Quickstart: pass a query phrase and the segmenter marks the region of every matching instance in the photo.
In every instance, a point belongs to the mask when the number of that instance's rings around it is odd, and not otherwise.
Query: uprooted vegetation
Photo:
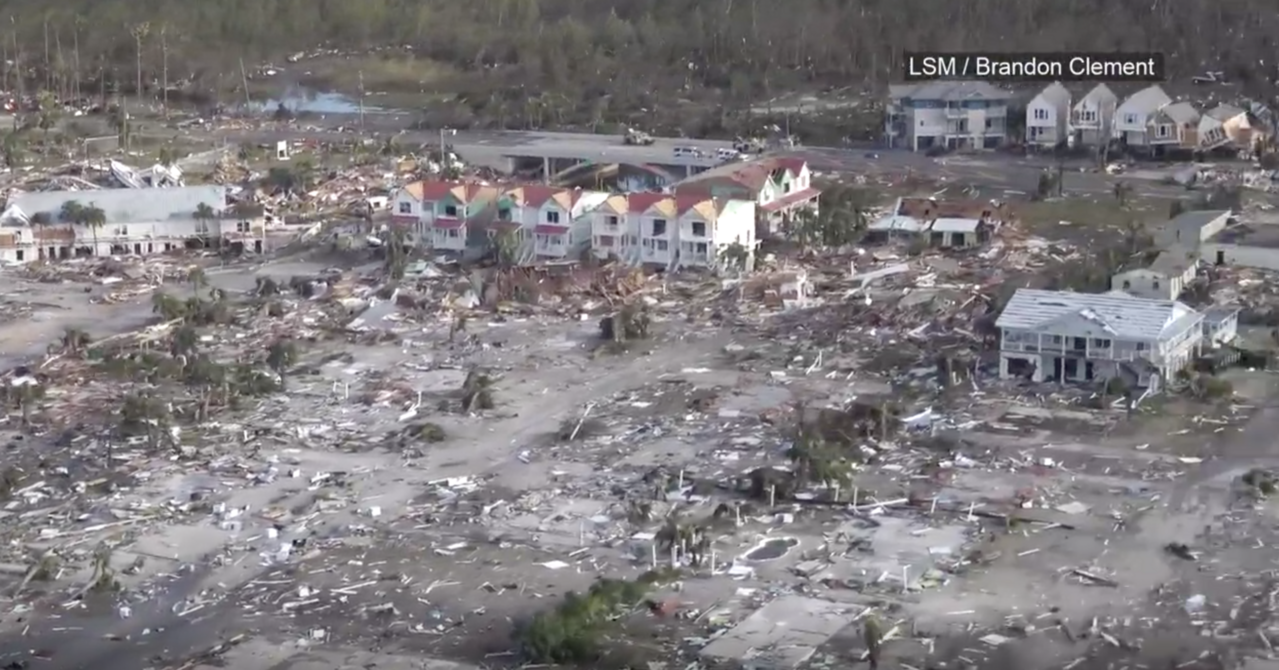
[[[630,615],[635,608],[645,603],[645,598],[656,587],[677,577],[669,571],[650,571],[633,581],[606,579],[600,579],[584,594],[569,591],[561,603],[551,611],[540,612],[515,630],[515,638],[521,652],[528,662],[538,664],[569,663],[586,663],[598,661],[605,652],[604,646],[616,623]],[[653,603],[648,603],[650,610],[657,606]]]
[[[889,440],[903,428],[899,408],[890,402],[874,403],[855,402],[844,409],[796,407],[793,423],[787,432],[790,444],[785,455],[792,466],[787,470],[771,467],[756,468],[738,485],[754,499],[773,501],[790,499],[803,488],[812,485],[824,486],[834,492],[848,485],[853,469],[860,463],[873,462],[877,454],[873,442]]]
[[[6,407],[21,411],[23,427],[49,428],[73,418],[78,426],[88,424],[82,403],[74,413],[65,411],[72,394],[47,394],[44,389],[66,373],[76,376],[82,393],[95,394],[94,387],[110,388],[110,401],[89,407],[109,416],[108,431],[115,440],[145,444],[152,449],[164,448],[183,449],[181,433],[186,427],[198,426],[218,412],[243,408],[245,400],[274,393],[282,389],[299,355],[298,343],[287,337],[276,337],[260,349],[252,344],[253,338],[225,337],[226,329],[269,327],[284,311],[261,311],[262,299],[236,302],[214,288],[205,296],[199,295],[183,300],[162,292],[154,293],[151,306],[161,322],[147,330],[93,340],[84,331],[69,328],[47,348],[50,358],[38,377],[21,368],[11,371],[3,392]],[[203,287],[200,273],[191,272],[192,286]]]
[[[651,333],[651,318],[645,305],[632,303],[624,306],[615,313],[602,318],[599,323],[599,331],[601,339],[609,346],[615,349],[625,349],[630,343],[648,339]]]

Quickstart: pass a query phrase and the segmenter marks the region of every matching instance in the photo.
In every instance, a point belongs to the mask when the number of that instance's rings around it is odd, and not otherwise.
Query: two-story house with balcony
[[[1025,141],[1027,145],[1045,148],[1054,148],[1069,141],[1069,124],[1071,108],[1071,93],[1060,82],[1053,82],[1028,102],[1026,109],[1026,134]]]
[[[1163,382],[1190,366],[1204,346],[1204,315],[1180,302],[1139,298],[1123,293],[1089,294],[1071,292],[1018,289],[995,322],[1001,333],[999,373],[1002,378],[1026,378],[1036,381],[1084,382],[1119,377],[1133,385],[1157,390]]]
[[[700,194],[671,195],[660,193],[634,193],[608,197],[590,211],[592,252],[600,258],[615,257],[632,264],[673,269],[679,267],[715,267],[725,263],[724,251],[736,243],[746,252],[748,264],[753,258],[756,242],[755,230],[756,204],[753,200],[716,198]]]
[[[1095,86],[1072,106],[1069,126],[1076,146],[1098,147],[1108,143],[1112,137],[1112,130],[1114,115],[1119,103],[1118,96],[1104,83]]]
[[[783,232],[788,221],[799,211],[818,212],[821,191],[813,187],[810,170],[805,160],[789,157],[769,157],[742,163],[731,163],[704,171],[675,184],[673,191],[679,195],[697,195],[726,200],[749,200],[755,202],[757,215],[756,237],[767,237]]]
[[[753,260],[756,244],[756,202],[746,199],[734,199],[712,198],[696,195],[677,195],[676,200],[678,219],[678,256],[676,260],[676,267],[704,268],[721,266],[725,263],[724,252],[733,245],[739,245],[746,254],[745,268],[753,267]]]
[[[909,147],[913,152],[937,147],[948,149],[993,149],[1005,142],[1007,128],[1007,110],[1012,94],[988,83],[976,81],[936,81],[918,84],[890,85],[885,132],[887,144],[894,147]]]
[[[607,193],[542,185],[526,185],[509,190],[503,194],[499,206],[499,220],[520,223],[517,233],[532,257],[544,259],[562,259],[571,256],[588,245],[591,237],[591,218],[584,215],[609,197]],[[510,211],[509,216],[503,215],[503,211]]]
[[[1115,110],[1111,133],[1112,138],[1127,146],[1136,147],[1149,147],[1151,143],[1152,119],[1160,109],[1172,102],[1171,98],[1157,85],[1152,85],[1136,92],[1121,102]]]
[[[417,235],[417,239],[438,251],[461,253],[476,245],[477,236],[481,237],[495,217],[500,189],[491,185],[474,182],[428,182],[411,184],[401,189],[392,200],[392,214],[394,222],[412,225]]]
[[[1180,101],[1163,106],[1152,115],[1149,124],[1149,145],[1157,152],[1180,151],[1190,152],[1197,151],[1199,146],[1198,131],[1201,115],[1192,103],[1185,101]]]
[[[633,262],[640,250],[639,243],[640,216],[632,216],[630,208],[631,197],[635,199],[638,206],[640,200],[645,194],[633,193],[629,195],[617,194],[608,197],[587,214],[591,224],[591,247],[595,256],[601,259],[614,258]]]

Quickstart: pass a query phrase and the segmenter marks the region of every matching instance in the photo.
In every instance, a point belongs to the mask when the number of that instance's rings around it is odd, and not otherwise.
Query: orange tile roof
[[[630,212],[640,213],[646,211],[662,200],[670,198],[667,194],[655,192],[644,192],[642,193],[632,193],[627,195],[627,205]]]
[[[544,185],[524,185],[507,192],[507,196],[522,206],[539,207],[559,194],[567,190],[562,188]]]

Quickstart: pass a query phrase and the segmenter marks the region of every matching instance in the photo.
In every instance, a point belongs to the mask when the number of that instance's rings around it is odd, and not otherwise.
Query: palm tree
[[[107,223],[107,217],[105,211],[99,207],[94,202],[90,202],[88,206],[81,211],[81,224],[89,228],[91,232],[94,245],[93,249],[94,255],[97,255],[98,249],[98,231]]]
[[[160,291],[156,291],[152,297],[152,301],[153,313],[159,315],[166,321],[172,321],[184,318],[187,314],[185,305],[183,301],[167,293]]]
[[[178,155],[177,151],[174,147],[166,145],[160,148],[158,154],[158,163],[165,167],[171,167],[178,161]]]
[[[39,97],[37,127],[41,129],[46,140],[50,132],[57,124],[59,117],[59,111],[57,102],[51,93],[47,92],[42,92]]]
[[[190,269],[187,274],[187,281],[191,284],[193,292],[197,292],[202,288],[208,285],[206,274],[203,268],[197,266]]]
[[[296,362],[297,352],[296,345],[291,340],[283,339],[270,344],[267,354],[267,364],[279,377],[283,386],[286,371]]]
[[[216,219],[217,215],[214,209],[206,203],[198,203],[196,210],[193,213],[193,217],[199,225],[200,238],[202,246],[206,244],[210,233],[208,226],[209,223]]]
[[[91,342],[91,338],[85,331],[74,328],[67,328],[61,338],[59,343],[62,350],[73,356],[78,356],[86,349]]]
[[[19,131],[11,131],[4,136],[2,147],[3,155],[3,160],[6,167],[15,168],[21,165],[25,156],[25,146]]]
[[[70,200],[62,204],[58,217],[61,222],[72,224],[81,224],[83,221],[84,206],[78,201]]]
[[[183,325],[174,331],[171,337],[170,344],[170,352],[172,356],[177,357],[185,356],[195,352],[197,348],[199,340],[198,334],[192,326],[188,325]]]
[[[497,264],[504,268],[514,266],[518,262],[519,240],[514,230],[505,229],[497,232],[493,238],[493,250]]]

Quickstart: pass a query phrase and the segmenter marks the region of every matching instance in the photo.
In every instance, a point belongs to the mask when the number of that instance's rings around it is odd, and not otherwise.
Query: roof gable
[[[1070,92],[1059,82],[1053,82],[1046,87],[1036,95],[1032,102],[1036,101],[1053,106],[1060,105],[1065,105],[1069,103],[1071,96]]]
[[[1114,92],[1104,83],[1100,83],[1094,87],[1076,103],[1075,108],[1080,109],[1085,107],[1090,108],[1098,107],[1103,104],[1115,103],[1119,99]]]

